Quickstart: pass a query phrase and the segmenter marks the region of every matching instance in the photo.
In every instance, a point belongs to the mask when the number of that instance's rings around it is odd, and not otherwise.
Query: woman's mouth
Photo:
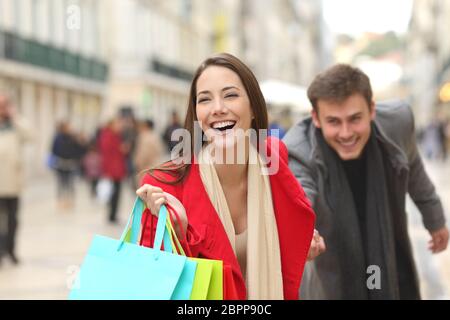
[[[218,122],[214,122],[211,124],[211,128],[220,133],[221,134],[227,133],[225,132],[228,130],[229,130],[233,129],[236,123],[236,121],[216,121]]]

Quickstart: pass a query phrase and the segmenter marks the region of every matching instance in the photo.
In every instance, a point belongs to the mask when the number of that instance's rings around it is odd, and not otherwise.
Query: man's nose
[[[344,140],[349,139],[353,136],[353,131],[351,129],[350,125],[349,125],[345,123],[341,126],[341,128],[339,132],[339,138]]]

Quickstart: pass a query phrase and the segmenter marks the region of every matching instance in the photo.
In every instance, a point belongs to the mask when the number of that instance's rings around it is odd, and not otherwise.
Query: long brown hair
[[[218,66],[230,69],[238,75],[244,86],[250,101],[250,106],[254,116],[251,126],[257,131],[268,128],[268,118],[266,104],[257,80],[251,70],[241,61],[233,55],[226,53],[220,53],[212,56],[203,61],[196,71],[190,87],[188,106],[187,112],[184,124],[184,128],[190,135],[190,137],[194,137],[194,127],[195,121],[198,121],[196,113],[197,80],[206,68],[212,66]],[[186,163],[176,164],[171,161],[169,161],[147,171],[151,176],[160,181],[167,184],[177,184],[183,181],[187,174],[190,168],[190,164]],[[167,173],[175,179],[168,181],[157,175],[158,170],[162,173]],[[194,145],[195,143],[194,139],[191,139],[191,155],[194,155],[195,149]]]

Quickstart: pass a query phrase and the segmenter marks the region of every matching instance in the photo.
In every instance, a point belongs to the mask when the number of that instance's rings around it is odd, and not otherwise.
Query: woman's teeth
[[[236,123],[235,121],[224,121],[220,122],[216,122],[212,124],[212,128],[218,130],[223,131],[228,129],[232,129]]]

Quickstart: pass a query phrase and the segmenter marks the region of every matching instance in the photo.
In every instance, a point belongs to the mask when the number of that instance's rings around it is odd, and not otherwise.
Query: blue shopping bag
[[[108,300],[153,299],[163,300],[174,299],[189,299],[192,288],[196,265],[185,257],[168,252],[161,250],[161,245],[166,234],[167,208],[161,205],[153,248],[148,248],[137,245],[144,205],[141,200],[137,198],[132,212],[120,240],[113,239],[102,236],[96,235],[93,240],[79,272],[77,280],[69,295],[69,299],[78,300]],[[132,220],[131,230],[129,227]]]

